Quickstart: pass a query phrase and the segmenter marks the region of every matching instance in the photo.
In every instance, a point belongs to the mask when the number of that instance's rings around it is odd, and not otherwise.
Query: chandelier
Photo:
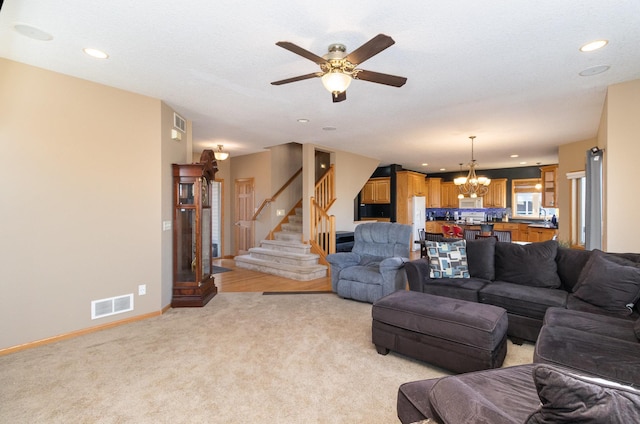
[[[475,169],[477,165],[474,156],[473,143],[476,136],[470,136],[471,142],[471,160],[468,165],[469,167],[469,172],[466,177],[461,176],[454,179],[454,183],[459,189],[459,193],[458,198],[461,199],[468,195],[471,198],[475,198],[485,195],[488,191],[488,187],[491,181],[490,179],[482,176],[478,177]]]

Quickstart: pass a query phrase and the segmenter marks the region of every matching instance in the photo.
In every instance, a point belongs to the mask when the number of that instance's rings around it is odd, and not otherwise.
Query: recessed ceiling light
[[[509,156],[512,158],[517,158],[520,156],[517,154],[513,154]]]
[[[582,46],[578,49],[582,52],[590,52],[601,48],[607,45],[608,44],[608,40],[597,40],[588,43]]]
[[[527,162],[525,161],[520,162],[521,165],[527,164]]]
[[[108,54],[100,50],[92,48],[84,48],[83,50],[85,54],[86,54],[94,58],[101,59],[106,59],[110,56]]]
[[[45,31],[33,26],[25,24],[17,24],[13,26],[17,32],[25,36],[36,40],[45,41],[49,41],[53,39],[53,36]]]
[[[305,118],[304,118],[297,119],[297,122],[302,123],[308,123],[309,121],[310,120]]]
[[[422,163],[421,165],[424,167],[428,166],[428,163]]]
[[[609,65],[597,65],[599,66],[594,66],[586,69],[580,72],[579,75],[582,76],[591,76],[599,74],[604,72],[611,68],[610,67]]]
[[[446,168],[440,168],[440,171],[446,171]]]

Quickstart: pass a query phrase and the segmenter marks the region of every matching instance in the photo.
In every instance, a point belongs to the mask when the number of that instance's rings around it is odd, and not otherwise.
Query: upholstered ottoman
[[[500,307],[410,291],[397,291],[376,301],[372,308],[372,340],[379,354],[386,355],[390,350],[459,373],[500,367],[506,355],[506,335],[508,324],[506,311]]]

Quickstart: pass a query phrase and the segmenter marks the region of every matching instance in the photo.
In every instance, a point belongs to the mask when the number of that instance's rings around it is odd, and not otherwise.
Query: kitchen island
[[[512,241],[535,242],[550,240],[557,236],[558,231],[556,227],[552,226],[551,223],[524,221],[512,221],[508,222],[498,221],[481,222],[469,224],[463,221],[452,221],[437,220],[435,221],[425,221],[425,231],[431,233],[442,233],[442,225],[452,226],[456,225],[464,229],[475,230],[481,230],[481,224],[493,224],[493,229],[497,231],[510,231],[511,235]]]

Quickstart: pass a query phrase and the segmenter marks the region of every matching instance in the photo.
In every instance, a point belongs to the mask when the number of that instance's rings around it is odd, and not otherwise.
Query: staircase
[[[236,267],[262,272],[300,281],[309,281],[327,276],[327,266],[318,264],[319,255],[310,253],[311,245],[302,243],[302,208],[295,208],[295,215],[288,215],[288,223],[283,223],[280,231],[273,233],[275,240],[262,240],[259,247],[250,248],[247,255],[235,256]]]

